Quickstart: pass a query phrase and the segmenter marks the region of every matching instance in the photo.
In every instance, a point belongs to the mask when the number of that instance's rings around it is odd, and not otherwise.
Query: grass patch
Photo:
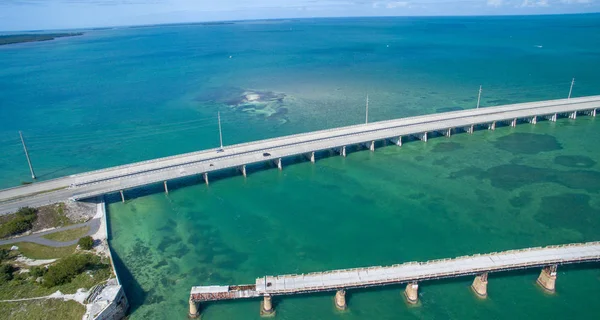
[[[89,226],[84,226],[84,227],[72,229],[64,231],[57,232],[45,235],[42,237],[54,241],[64,242],[76,240],[84,236],[89,232],[90,228]]]
[[[76,293],[77,289],[82,288],[89,289],[95,285],[107,280],[112,276],[112,273],[109,265],[103,264],[94,267],[92,270],[86,271],[74,277],[71,282],[49,288],[44,287],[40,284],[36,282],[32,278],[26,279],[19,279],[19,277],[0,286],[0,300],[5,300],[27,298],[46,296],[51,294],[59,290],[63,293],[68,294]],[[4,319],[1,315],[0,319]]]
[[[74,301],[65,301],[58,299],[45,299],[47,300],[42,300],[15,302],[0,302],[0,319],[20,320],[37,319],[41,320],[46,319],[52,319],[77,320],[82,319],[85,312],[85,307]]]
[[[76,245],[73,245],[65,247],[50,247],[33,243],[25,242],[18,242],[20,243],[11,244],[0,246],[0,248],[9,249],[13,246],[17,246],[19,248],[18,251],[24,256],[31,259],[55,259],[64,257],[71,254],[75,252]]]

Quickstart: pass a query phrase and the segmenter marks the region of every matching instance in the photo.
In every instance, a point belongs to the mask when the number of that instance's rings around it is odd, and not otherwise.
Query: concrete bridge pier
[[[452,128],[448,128],[445,135],[447,136],[445,137],[451,137],[452,133]]]
[[[247,177],[246,165],[242,165],[240,169],[241,172],[244,177]]]
[[[164,184],[165,193],[168,195],[169,193],[168,184],[167,186],[167,181],[164,181],[163,185]]]
[[[489,124],[488,125],[488,130],[495,130],[496,126],[496,122],[495,121]]]
[[[597,109],[593,109],[591,113],[592,116],[595,117],[596,117]]]
[[[373,152],[375,151],[375,141],[371,141],[370,145],[369,146],[370,151]]]
[[[189,303],[189,315],[188,313],[189,318],[195,319],[199,319],[200,317],[200,315],[198,305],[195,301],[194,302],[190,296]]]
[[[577,111],[575,111],[571,113],[570,112],[569,117],[571,119],[576,119],[577,115]]]
[[[533,116],[530,120],[530,123],[535,125],[536,123],[537,125],[537,116]]]
[[[537,280],[537,283],[544,289],[549,292],[555,292],[555,284],[557,272],[556,273],[557,267],[557,265],[549,265],[551,266],[544,267],[541,272]]]
[[[208,173],[203,173],[203,178],[205,182],[206,185],[209,185]]]
[[[402,146],[402,137],[400,136],[396,138],[390,138],[390,141],[398,146]]]
[[[516,127],[517,121],[516,117],[515,119],[512,120],[510,125],[512,126],[510,127]]]
[[[418,301],[418,283],[416,282],[412,282],[408,284],[407,285],[404,294],[408,303],[412,304],[416,304]]]
[[[124,191],[122,190],[120,190],[120,193],[121,199],[123,203],[125,202]]]
[[[488,276],[488,272],[485,272],[481,274],[476,276],[471,286],[472,290],[475,292],[478,297],[482,298],[486,298],[487,296],[487,287],[488,279],[487,281]]]
[[[344,289],[341,289],[337,291],[335,297],[335,305],[338,310],[344,310],[347,308],[345,296],[346,292]]]
[[[282,168],[282,158],[278,158],[275,162],[276,162],[277,167],[281,172]]]
[[[550,121],[555,122],[557,121],[557,116],[558,116],[555,112],[555,114],[551,116]]]
[[[344,146],[339,149],[339,153],[342,157],[346,157],[346,146]]]
[[[271,317],[275,315],[275,311],[272,304],[272,298],[269,294],[265,295],[262,302],[261,303],[260,315],[264,317]]]
[[[427,132],[424,132],[419,134],[414,134],[414,136],[415,136],[420,140],[421,140],[425,142],[427,142],[427,137],[428,139]]]
[[[311,163],[315,163],[315,152],[311,152],[310,155],[310,159]]]

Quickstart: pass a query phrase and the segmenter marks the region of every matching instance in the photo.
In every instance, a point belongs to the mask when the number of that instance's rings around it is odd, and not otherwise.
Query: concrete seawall
[[[101,241],[106,247],[106,251],[115,277],[109,280],[105,283],[92,288],[91,292],[87,299],[87,311],[83,318],[85,320],[117,320],[125,318],[129,306],[128,301],[121,283],[113,260],[112,251],[108,242],[108,220],[105,200],[101,196],[97,206],[98,214],[102,215],[102,225],[103,232],[99,238],[104,237],[101,239],[95,239]]]

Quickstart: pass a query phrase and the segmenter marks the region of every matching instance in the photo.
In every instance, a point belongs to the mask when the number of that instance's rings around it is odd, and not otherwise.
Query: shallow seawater
[[[0,186],[9,187],[28,180],[29,174],[16,131],[23,130],[38,176],[43,180],[83,171],[218,146],[217,111],[222,115],[224,145],[364,122],[365,97],[369,95],[369,121],[373,121],[476,107],[478,85],[483,85],[482,107],[566,97],[572,76],[577,78],[573,96],[599,94],[600,19],[598,15],[539,17],[326,19],[237,23],[229,25],[185,25],[91,31],[84,36],[0,49]],[[426,260],[553,244],[600,240],[600,127],[598,119],[580,115],[576,120],[562,119],[475,132],[433,137],[427,142],[408,140],[400,147],[378,143],[375,152],[353,147],[346,158],[321,152],[315,165],[299,158],[285,159],[283,172],[264,164],[250,166],[247,179],[231,171],[214,175],[208,187],[198,177],[169,182],[170,193],[165,195],[158,186],[126,191],[127,202],[109,204],[110,232],[117,267],[131,304],[131,319],[185,319],[190,286],[254,283],[255,277]],[[547,295],[534,284],[540,270],[490,274],[488,300],[477,299],[469,289],[472,277],[420,283],[420,305],[408,307],[402,297],[403,286],[348,291],[348,311],[335,311],[332,293],[275,298],[278,319],[434,319],[595,318],[599,312],[600,274],[596,265],[559,267],[556,295]],[[203,319],[259,319],[259,300],[210,303],[202,307]]]
[[[132,317],[185,318],[190,285],[253,283],[258,276],[408,262],[544,245],[597,240],[600,224],[599,177],[600,168],[596,165],[585,170],[590,180],[583,186],[564,185],[558,177],[578,173],[579,168],[567,168],[554,162],[556,158],[575,154],[580,157],[599,158],[595,140],[570,144],[578,135],[598,131],[597,119],[581,118],[575,122],[565,119],[556,124],[548,122],[459,135],[431,139],[427,143],[412,141],[401,146],[380,146],[374,153],[364,150],[351,153],[345,158],[334,156],[318,159],[316,164],[299,160],[284,167],[282,173],[274,168],[254,171],[246,178],[235,176],[214,181],[208,187],[202,184],[171,191],[169,195],[157,194],[110,205],[110,214],[114,249],[134,276],[126,281],[136,309]],[[600,310],[594,303],[600,284],[597,267],[587,266],[559,267],[556,295],[548,295],[534,285],[539,270],[491,274],[489,285],[489,299],[481,302],[469,290],[471,278],[424,282],[420,287],[420,307],[406,306],[401,295],[402,287],[349,291],[349,311],[341,313],[334,310],[331,294],[276,298],[278,318],[289,319],[394,319],[399,317],[420,318],[463,318],[482,317],[502,319],[528,317],[537,318],[563,316],[589,318]],[[258,300],[207,304],[202,312],[207,319],[258,319]],[[563,148],[516,155],[497,144],[526,134],[554,137],[547,145],[561,144]],[[451,151],[438,152],[443,149],[452,144]],[[473,174],[457,174],[466,171]]]

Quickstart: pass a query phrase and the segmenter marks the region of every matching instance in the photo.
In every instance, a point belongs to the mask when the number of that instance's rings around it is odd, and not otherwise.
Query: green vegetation
[[[24,256],[31,259],[55,259],[64,257],[74,253],[76,246],[77,245],[73,245],[65,247],[50,247],[33,243],[25,242],[20,242],[18,243],[0,246],[0,248],[9,249],[13,246],[17,246],[19,248],[18,251]]]
[[[5,35],[0,35],[0,45],[5,45],[19,43],[29,42],[44,41],[53,40],[56,38],[64,37],[79,36],[84,34],[82,33],[55,33],[53,34],[27,34]]]
[[[9,258],[10,252],[9,250],[2,248],[0,248],[0,262],[4,261],[4,260]]]
[[[13,279],[13,275],[14,269],[12,266],[12,265],[7,264],[3,264],[1,265],[0,266],[0,284],[6,283],[7,282]]]
[[[105,264],[101,264],[90,267],[91,269],[76,276],[69,282],[62,285],[49,288],[43,286],[39,283],[35,281],[38,277],[34,277],[27,273],[22,274],[25,278],[16,278],[6,283],[0,285],[0,300],[16,299],[36,297],[47,296],[59,290],[63,293],[68,294],[76,293],[77,289],[82,288],[90,289],[91,287],[108,279],[112,276],[112,272],[109,266]]]
[[[78,228],[57,232],[45,235],[42,237],[54,241],[64,242],[76,240],[84,236],[89,232],[90,228],[88,225],[84,227]]]
[[[15,302],[0,302],[0,319],[23,320],[35,319],[38,320],[52,319],[77,320],[82,319],[85,312],[85,307],[74,301],[66,301],[55,299],[48,299],[44,300],[39,300]]]
[[[78,244],[82,250],[88,250],[92,249],[94,240],[93,239],[91,236],[87,236],[79,239]]]
[[[77,255],[71,255],[60,260],[49,268],[43,279],[43,286],[49,288],[70,282],[75,276],[81,273],[88,268],[100,264],[100,258],[97,256],[89,254],[79,254]]]
[[[19,234],[25,232],[29,230],[33,227],[33,223],[37,217],[37,213],[36,209],[26,207],[19,209],[19,211],[10,217],[5,218],[3,222],[0,226],[0,238],[3,238]]]
[[[47,268],[46,267],[38,266],[32,266],[29,271],[29,275],[36,279],[39,277],[41,277],[47,272]]]

